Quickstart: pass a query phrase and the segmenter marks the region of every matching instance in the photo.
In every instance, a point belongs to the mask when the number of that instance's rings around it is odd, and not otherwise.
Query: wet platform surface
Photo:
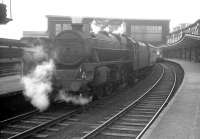
[[[1,77],[0,80],[0,97],[6,95],[12,95],[12,93],[16,93],[17,91],[21,91],[23,89],[23,85],[21,83],[21,76],[19,75],[16,75],[14,76]]]
[[[170,102],[168,106],[166,107],[158,118],[144,135],[141,139],[200,139],[200,63],[186,62],[187,61],[177,60],[171,60],[173,61],[180,64],[183,68],[185,72],[185,76],[182,84],[177,92],[175,96]]]

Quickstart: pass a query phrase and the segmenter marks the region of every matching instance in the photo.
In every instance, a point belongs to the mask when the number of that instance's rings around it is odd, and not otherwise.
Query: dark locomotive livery
[[[56,64],[56,70],[54,78],[54,87],[58,90],[62,89],[66,91],[64,92],[80,95],[94,96],[99,97],[112,92],[116,88],[120,85],[125,85],[130,84],[136,80],[138,71],[143,68],[151,65],[155,62],[156,58],[156,49],[147,44],[140,42],[135,41],[132,37],[125,35],[117,35],[109,33],[102,31],[97,34],[93,34],[84,32],[77,30],[67,30],[69,31],[64,31],[57,35],[53,43],[54,45],[54,60]]]
[[[193,24],[192,24],[187,27],[171,33],[172,34],[169,34],[167,43],[167,47],[164,47],[162,51],[164,57],[169,58],[176,58],[190,61],[199,62],[200,62],[200,51],[199,47],[200,43],[200,20],[198,20]]]

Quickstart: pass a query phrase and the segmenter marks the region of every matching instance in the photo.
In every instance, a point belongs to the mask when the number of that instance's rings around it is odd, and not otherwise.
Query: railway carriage
[[[18,75],[22,74],[22,60],[23,50],[20,48],[24,46],[19,40],[10,39],[0,38],[0,75],[1,77],[6,76],[14,75],[18,74]]]

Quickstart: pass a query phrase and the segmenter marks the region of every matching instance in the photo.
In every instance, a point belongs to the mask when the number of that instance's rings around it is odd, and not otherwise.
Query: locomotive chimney
[[[83,24],[81,23],[73,23],[72,26],[72,30],[84,31],[83,30]]]

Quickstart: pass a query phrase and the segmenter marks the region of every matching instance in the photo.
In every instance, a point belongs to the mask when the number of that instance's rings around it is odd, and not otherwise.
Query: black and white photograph
[[[200,139],[200,27],[199,0],[193,0],[99,0],[0,0],[0,139],[7,139]]]

